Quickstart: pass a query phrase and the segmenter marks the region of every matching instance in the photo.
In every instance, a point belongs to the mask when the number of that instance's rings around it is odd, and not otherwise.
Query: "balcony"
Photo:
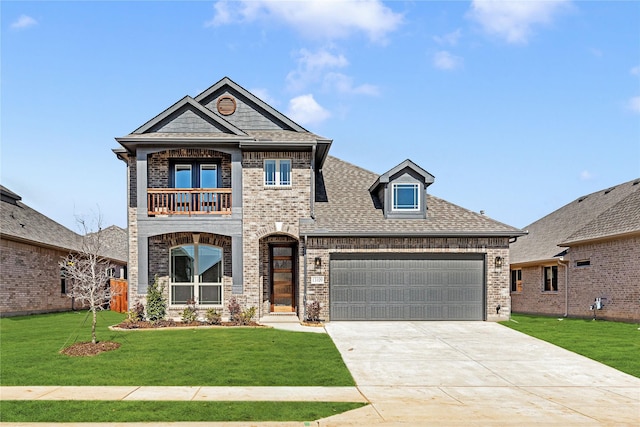
[[[163,189],[147,189],[148,200],[147,198],[148,215],[152,216],[163,215],[231,215],[231,194],[232,190],[229,188],[189,189],[161,188]]]

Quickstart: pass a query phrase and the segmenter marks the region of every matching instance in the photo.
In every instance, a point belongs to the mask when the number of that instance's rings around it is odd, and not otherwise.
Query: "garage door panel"
[[[447,259],[442,256],[431,259],[416,259],[416,254],[411,254],[412,259],[397,259],[397,254],[388,258],[346,259],[330,259],[330,301],[331,319],[339,320],[482,320],[484,316],[484,260],[482,256],[476,256],[473,260],[463,257]]]

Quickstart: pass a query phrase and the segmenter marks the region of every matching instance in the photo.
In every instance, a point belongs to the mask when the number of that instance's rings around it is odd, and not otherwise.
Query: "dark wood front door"
[[[270,249],[271,292],[271,312],[295,312],[295,294],[296,282],[295,265],[296,245],[272,245]]]

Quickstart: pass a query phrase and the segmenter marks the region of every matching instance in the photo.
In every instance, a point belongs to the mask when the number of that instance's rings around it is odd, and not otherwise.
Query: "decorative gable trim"
[[[425,188],[432,184],[436,178],[434,176],[419,166],[409,159],[408,159],[386,172],[379,176],[378,178],[368,190],[372,193],[376,191],[380,184],[388,184],[393,176],[397,174],[407,168],[408,168],[415,172],[417,175],[422,177]]]
[[[254,95],[250,92],[227,77],[225,77],[195,97],[195,101],[199,103],[203,103],[215,93],[224,91],[225,87],[238,94],[257,107],[258,109],[263,111],[288,127],[293,131],[302,132],[308,132],[307,130]]]
[[[157,126],[179,113],[182,109],[186,108],[194,110],[201,114],[213,123],[225,133],[227,133],[239,136],[247,136],[244,132],[235,126],[214,113],[199,103],[193,98],[189,96],[186,96],[132,132],[132,134],[141,134],[148,133]]]

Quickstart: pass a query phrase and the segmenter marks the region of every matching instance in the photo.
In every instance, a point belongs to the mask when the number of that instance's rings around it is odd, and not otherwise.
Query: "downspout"
[[[316,167],[315,165],[316,147],[314,144],[312,147],[311,161],[310,166],[311,170],[310,189],[310,217],[315,220],[315,171]]]
[[[565,273],[565,313],[563,317],[568,317],[568,306],[569,302],[568,295],[569,288],[568,275],[568,266],[569,262],[564,260],[563,256],[558,259],[558,263],[564,267]]]
[[[302,321],[304,322],[306,319],[307,292],[307,235],[304,235],[304,239],[303,258],[304,265],[303,270],[304,268],[303,278],[304,282],[303,287],[303,311],[302,309],[303,316]]]

